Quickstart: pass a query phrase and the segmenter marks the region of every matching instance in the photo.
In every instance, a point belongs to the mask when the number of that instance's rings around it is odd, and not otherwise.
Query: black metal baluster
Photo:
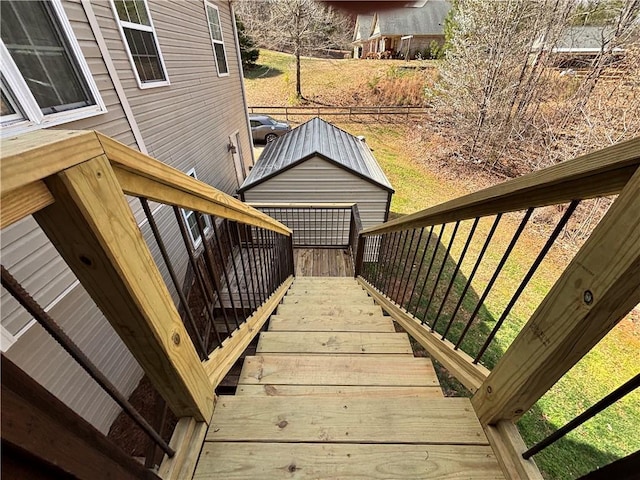
[[[439,318],[455,281],[457,275],[463,262],[470,244],[473,237],[479,221],[479,217],[476,217],[473,224],[466,241],[460,256],[459,260],[456,264],[448,286],[446,291],[443,297],[432,326],[432,331],[434,331]]]
[[[414,309],[410,309],[410,308],[419,279],[426,256],[431,240],[434,228],[433,224],[430,228],[426,243],[423,250],[420,263],[417,270],[416,269],[416,274],[407,306],[407,311],[415,316],[416,313],[419,306],[419,296]],[[419,248],[419,242],[417,248]]]
[[[201,292],[202,297],[205,304],[205,309],[209,322],[209,327],[213,329],[215,335],[218,342],[218,346],[222,344],[222,340],[215,324],[215,317],[214,313],[215,301],[212,293],[206,288],[204,279],[198,266],[184,219],[179,208],[174,206],[173,208],[175,217],[178,224],[193,272]],[[206,333],[205,343],[208,353],[208,342],[210,333]]]
[[[116,388],[73,341],[30,295],[14,277],[6,270],[4,266],[0,266],[1,284],[12,296],[83,369],[132,419],[169,457],[173,457],[175,452],[158,434],[144,418]]]
[[[385,295],[389,296],[389,290],[391,289],[392,281],[392,277],[394,276],[394,272],[396,268],[396,263],[398,256],[399,252],[399,248],[404,232],[397,232],[397,239],[393,247],[393,253],[392,257],[387,274],[387,280],[383,292]]]
[[[208,357],[207,347],[198,329],[187,300],[185,296],[170,259],[154,218],[149,207],[148,202],[145,198],[139,198],[140,202],[161,254],[178,295],[182,308],[184,311],[190,327],[193,331],[196,338],[194,344],[202,361]]]
[[[257,227],[248,226],[249,230],[251,234],[251,251],[254,262],[254,269],[257,280],[258,286],[258,290],[260,305],[264,302],[265,298],[264,293],[266,290],[264,283],[264,278],[262,274],[262,266],[259,262],[259,257],[256,252],[256,248],[260,248],[256,244],[256,235],[254,235],[254,230],[257,234]],[[245,230],[247,227],[245,224]]]
[[[450,251],[455,240],[460,221],[456,221],[450,240],[445,253],[437,276],[430,296],[424,314],[425,318],[427,317],[429,309],[437,289],[440,280],[448,259],[450,254]],[[431,330],[433,333],[434,327],[432,324]]]
[[[222,245],[221,240],[216,223],[215,218],[211,218],[215,239],[216,247],[220,260],[220,265],[223,273],[223,277],[227,286],[227,289],[230,303],[236,325],[236,327],[240,327],[240,323],[237,310],[233,296],[232,285],[229,279],[224,253],[222,249]]]
[[[224,320],[228,336],[232,331],[224,304],[222,295],[223,291],[222,286],[214,268],[215,262],[213,252],[212,252],[205,235],[204,227],[204,223],[200,212],[195,212],[196,220],[204,251],[203,257],[213,284]]]
[[[380,280],[380,291],[386,295],[386,287],[390,275],[389,274],[391,267],[391,261],[395,252],[394,246],[398,239],[399,232],[394,232],[390,234],[389,245],[383,266],[382,274],[382,278]]]
[[[235,285],[236,285],[239,298],[239,301],[242,312],[243,322],[247,317],[243,299],[242,296],[241,286],[238,274],[236,263],[235,253],[230,231],[230,223],[228,219],[225,219],[222,225],[224,230],[226,231],[226,235],[230,253],[230,257],[232,268],[235,278]]]
[[[435,247],[430,262],[421,291],[418,297],[418,305],[416,308],[416,313],[414,314],[418,319],[419,303],[423,296],[425,288],[427,284],[431,270],[435,261],[443,233],[445,228],[445,224],[442,224],[439,236],[437,235]],[[426,309],[425,314],[421,321],[424,324],[426,320]]]
[[[407,278],[403,292],[401,298],[404,300],[406,297],[406,295],[411,278],[411,275],[413,271],[413,267],[415,264],[419,248],[420,243],[422,239],[425,227],[421,227],[417,242],[413,254],[413,258],[409,264],[409,268]],[[400,305],[408,309],[409,304],[411,299],[409,296],[409,300],[406,304],[406,306]],[[418,229],[414,229],[414,232]],[[410,251],[412,246],[410,245]],[[403,301],[403,304],[406,303]]]
[[[507,306],[482,347],[473,362],[474,364],[478,363],[484,354],[521,294],[554,243],[574,212],[580,202],[579,200],[572,201],[547,241],[543,247],[515,292]]]
[[[263,281],[263,285],[264,291],[263,290],[264,302],[268,298],[270,293],[268,275],[267,269],[268,267],[267,262],[265,256],[265,247],[262,234],[263,230],[262,228],[256,228],[256,234],[258,238],[258,243],[257,254],[259,258],[260,266],[260,272],[262,276]]]
[[[452,314],[449,322],[442,336],[443,341],[445,339],[464,300],[466,294],[481,263],[481,262],[495,232],[501,219],[503,214],[499,213],[496,217],[490,231],[480,252],[471,273],[468,278],[465,286],[460,296],[457,304]]]
[[[398,300],[398,296],[402,287],[402,283],[408,262],[407,262],[409,254],[405,255],[405,251],[409,235],[408,229],[405,233],[404,239],[398,262],[397,272],[401,269],[400,262],[403,261],[404,263],[401,274],[396,286],[398,288],[393,288],[391,292],[395,299],[395,302],[401,306],[402,302]],[[415,229],[413,229],[411,237],[411,243],[413,242],[415,234]],[[410,244],[409,250],[411,246]]]
[[[385,284],[383,292],[386,296],[390,297],[389,292],[391,288],[392,284],[392,277],[394,276],[394,272],[396,268],[396,263],[399,253],[399,248],[404,232],[399,231],[401,232],[397,232],[395,244],[394,242],[393,247],[393,251],[391,256],[391,260],[387,274],[387,280]]]
[[[253,298],[254,302],[252,304],[252,292],[249,287],[248,270],[248,265],[245,266],[245,251],[242,245],[242,240],[240,232],[239,225],[237,222],[233,222],[235,225],[235,232],[237,239],[240,256],[241,265],[242,265],[243,276],[246,292],[247,298],[247,302],[251,311],[252,312],[256,310],[255,297]]]
[[[249,235],[247,232],[247,224],[242,224],[245,236],[245,241],[247,252],[248,263],[251,280],[252,291],[256,305],[254,311],[261,305],[262,301],[260,294],[260,289],[258,279],[259,276],[257,272],[255,257],[253,253],[253,247],[249,245]]]
[[[511,240],[492,276],[476,306],[454,348],[454,349],[458,349],[471,326],[473,322],[499,275],[503,267],[516,244],[533,212],[534,208],[529,208],[526,212]]]
[[[261,232],[261,236],[264,247],[263,250],[265,259],[267,266],[266,271],[267,277],[268,293],[267,297],[269,297],[274,290],[273,283],[273,265],[271,255],[271,248],[269,240],[269,231],[262,228]]]
[[[640,387],[640,374],[637,374],[623,385],[597,402],[572,420],[532,447],[522,454],[523,459],[528,459],[566,435],[625,396]]]

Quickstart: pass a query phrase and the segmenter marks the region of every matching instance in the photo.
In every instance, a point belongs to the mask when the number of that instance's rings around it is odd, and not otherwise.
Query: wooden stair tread
[[[238,384],[279,384],[302,385],[359,385],[438,386],[438,381],[430,359],[406,356],[394,357],[393,363],[381,355],[369,355],[365,357],[357,355],[334,356],[318,355],[266,355],[264,356],[246,357]]]
[[[412,350],[407,333],[339,332],[262,332],[256,351],[257,354],[270,353],[316,353],[333,354],[337,353],[358,354],[405,354],[412,355]]]
[[[332,286],[306,286],[300,285],[294,286],[292,285],[287,292],[287,295],[335,295],[336,291],[336,287]],[[341,286],[339,291],[353,295],[361,295],[368,296],[367,292],[362,287],[354,285],[355,286]]]
[[[205,442],[198,467],[194,475],[193,480],[216,478],[235,480],[254,478],[310,480],[319,479],[385,480],[392,479],[439,479],[443,480],[460,479],[491,480],[504,479],[492,450],[489,446],[447,445],[403,445],[393,444],[379,445],[306,443],[302,444]]]
[[[367,305],[371,306],[375,305],[373,299],[367,296],[353,296],[349,294],[336,296],[334,293],[333,295],[299,295],[287,296],[283,298],[282,303],[284,305],[304,305],[314,309],[316,305],[335,305],[356,306]]]
[[[442,390],[437,386],[426,387],[370,386],[344,386],[322,385],[268,385],[239,385],[235,394],[238,396],[295,396],[318,397],[370,397],[374,398],[397,397],[410,397],[443,398]]]
[[[377,316],[361,315],[342,316],[334,317],[319,315],[306,315],[302,316],[290,315],[271,315],[269,326],[269,331],[332,331],[336,332],[340,331],[349,332],[396,332],[393,323],[390,317],[386,317],[382,315]]]
[[[303,318],[308,315],[347,316],[357,315],[374,316],[383,317],[381,307],[374,305],[346,305],[335,304],[313,305],[287,304],[280,304],[277,309],[277,315],[295,315]]]
[[[410,397],[387,398],[384,402],[376,398],[356,397],[351,398],[331,397],[318,398],[308,397],[279,397],[220,396],[205,439],[211,441],[333,442],[346,443],[404,443],[488,445],[488,441],[468,398],[432,398]]]

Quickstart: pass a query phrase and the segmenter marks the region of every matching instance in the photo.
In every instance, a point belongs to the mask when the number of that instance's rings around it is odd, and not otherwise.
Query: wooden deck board
[[[390,398],[383,402],[375,398],[336,398],[282,397],[220,396],[206,437],[208,441],[318,442],[363,443],[407,443],[488,445],[488,441],[468,398],[425,399],[420,397],[408,398]]]
[[[368,356],[362,359],[359,355],[334,356],[314,355],[287,356],[271,355],[265,356],[246,357],[240,379],[238,384],[282,384],[305,385],[361,385],[436,386],[438,381],[430,359],[408,357],[394,358],[393,362],[379,356]]]
[[[261,332],[257,350],[257,354],[270,353],[300,353],[304,354],[315,353],[333,354],[337,353],[358,354],[362,353],[371,354],[404,354],[413,355],[407,333],[333,332]]]
[[[318,385],[268,385],[240,385],[236,391],[236,395],[241,396],[294,396],[317,397],[369,397],[381,399],[388,397],[412,397],[443,398],[443,394],[440,386],[424,387],[372,386],[340,386]]]
[[[302,317],[296,316],[272,315],[270,319],[269,331],[317,331],[352,332],[356,331],[365,332],[396,332],[393,323],[390,317],[379,316],[379,317],[353,315],[353,316],[336,317],[324,316],[315,316],[311,315]]]
[[[383,445],[331,444],[234,443],[224,442],[207,442],[202,453],[199,467],[194,476],[194,480],[202,480],[216,478],[232,480],[259,478],[276,480],[281,479],[312,480],[319,479],[385,480],[398,479],[429,479],[451,480],[458,479],[495,480],[504,478],[489,446],[410,445],[387,444]],[[220,462],[221,457],[227,462]]]
[[[296,276],[299,277],[316,276],[329,277],[348,277],[353,276],[353,260],[349,251],[336,248],[318,248],[316,249],[294,248],[294,261]]]

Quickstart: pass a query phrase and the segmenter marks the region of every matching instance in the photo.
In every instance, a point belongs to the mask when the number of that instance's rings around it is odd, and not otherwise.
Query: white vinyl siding
[[[148,8],[146,0],[112,0],[114,12],[116,16],[122,39],[126,47],[129,59],[137,80],[139,88],[149,88],[169,85],[169,79],[154,26]]]
[[[212,43],[214,52],[214,57],[216,62],[217,70],[219,76],[228,75],[229,71],[227,61],[219,12],[218,8],[210,3],[205,1],[205,5],[209,28]]]
[[[244,200],[249,203],[253,202],[274,203],[286,202],[299,203],[357,203],[364,229],[384,222],[389,194],[386,190],[363,179],[354,174],[319,157],[314,157],[286,170],[244,192]]]
[[[47,2],[3,2],[2,29],[2,39],[0,43],[0,66],[2,70],[2,136],[13,135],[39,128],[54,126],[106,112],[106,108],[60,0],[54,0]]]

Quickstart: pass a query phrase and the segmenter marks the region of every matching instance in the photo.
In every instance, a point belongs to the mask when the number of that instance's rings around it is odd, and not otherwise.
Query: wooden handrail
[[[240,201],[165,164],[99,133],[90,131],[41,130],[3,141],[0,156],[0,187],[2,203],[2,214],[1,229],[51,204],[54,200],[42,180],[64,170],[103,155],[110,161],[124,193],[148,198],[155,201],[205,213],[263,228],[289,236],[292,231],[281,223]]]
[[[633,139],[559,164],[441,204],[364,230],[363,235],[368,236],[430,226],[505,212],[522,210],[531,207],[537,207],[562,203],[577,199],[584,199],[615,194],[619,193],[640,165],[640,137]]]

